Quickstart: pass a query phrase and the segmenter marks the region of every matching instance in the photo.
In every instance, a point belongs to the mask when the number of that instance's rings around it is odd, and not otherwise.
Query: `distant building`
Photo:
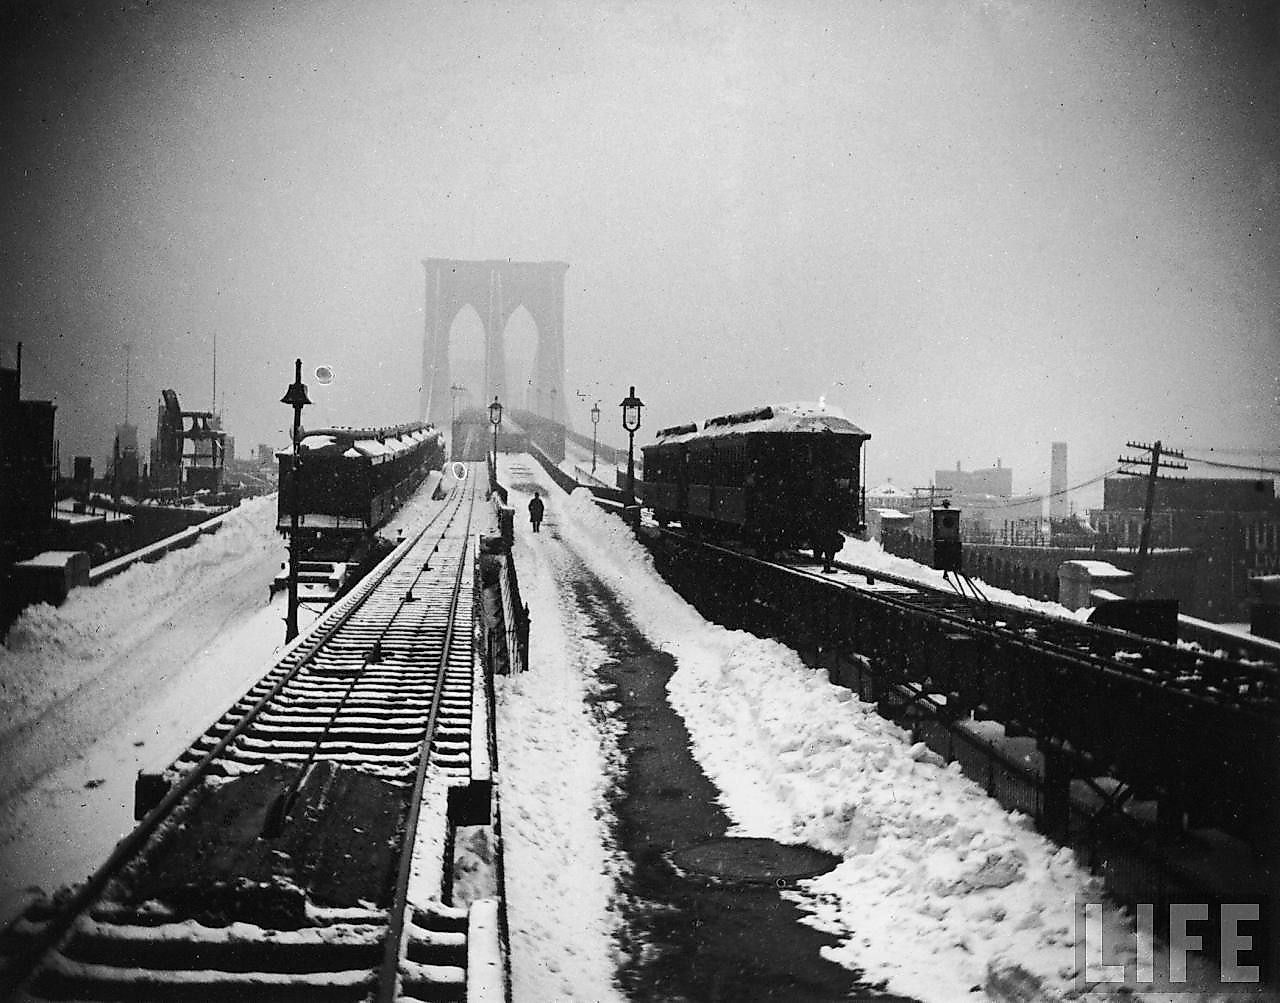
[[[21,400],[21,356],[19,347],[12,362],[0,359],[0,565],[6,570],[13,562],[33,556],[42,549],[51,524],[57,469],[54,423],[56,407],[51,401]]]
[[[1186,612],[1223,621],[1244,621],[1249,618],[1250,578],[1280,572],[1280,507],[1272,479],[1195,478],[1178,481],[1158,481],[1154,497],[1150,548],[1189,548],[1199,556],[1194,594],[1178,596]],[[1139,547],[1144,514],[1147,483],[1144,477],[1115,477],[1105,479],[1103,508],[1091,510],[1090,519],[1102,545],[1130,549]]]
[[[952,507],[961,511],[961,536],[968,542],[1038,542],[1038,537],[1043,534],[1043,502],[1041,497],[1028,495],[1015,497],[1012,490],[1012,468],[1004,468],[999,458],[995,467],[965,472],[957,461],[955,470],[935,470],[935,487],[940,498],[946,498]],[[931,531],[922,524],[918,531],[923,533]]]
[[[126,422],[115,426],[115,435],[111,460],[108,465],[111,491],[136,495],[140,473],[139,464],[137,426]]]
[[[1005,498],[1012,496],[1012,469],[1003,467],[998,458],[996,467],[965,472],[958,461],[954,470],[935,470],[934,483],[939,490],[951,492],[953,496],[968,495],[987,495]]]
[[[1052,442],[1051,447],[1050,493],[1049,516],[1051,520],[1066,520],[1070,513],[1069,502],[1067,494],[1068,482],[1067,442]]]
[[[913,515],[906,511],[894,508],[872,507],[869,503],[866,512],[868,539],[882,541],[886,532],[891,534],[895,532],[910,532],[913,522]]]
[[[924,505],[928,502],[921,502],[913,492],[895,485],[890,482],[886,482],[867,491],[866,500],[867,508],[894,510],[902,512],[909,511],[918,504]]]

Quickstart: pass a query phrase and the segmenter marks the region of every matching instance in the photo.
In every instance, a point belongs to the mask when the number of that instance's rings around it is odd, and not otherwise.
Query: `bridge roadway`
[[[444,881],[448,826],[488,821],[492,779],[486,687],[473,654],[476,530],[486,521],[476,476],[457,485],[446,505],[289,648],[257,684],[165,769],[139,777],[140,824],[90,880],[64,902],[27,915],[9,934],[0,987],[31,999],[241,999],[245,994],[303,1000],[483,998],[493,993],[498,949],[497,902],[454,908]]]

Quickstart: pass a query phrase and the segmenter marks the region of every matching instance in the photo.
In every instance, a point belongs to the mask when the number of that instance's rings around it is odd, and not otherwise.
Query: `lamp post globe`
[[[302,361],[295,359],[295,380],[288,388],[280,402],[292,407],[294,412],[291,437],[292,449],[289,473],[291,483],[289,553],[288,594],[286,618],[286,642],[292,641],[298,635],[298,540],[300,497],[301,453],[300,441],[301,419],[302,408],[310,404],[306,386],[301,379]]]
[[[597,441],[598,425],[601,417],[601,413],[598,400],[593,406],[590,412],[590,416],[593,427],[593,435],[592,474],[595,474],[597,462]]]
[[[636,503],[634,469],[634,435],[641,425],[641,412],[644,404],[636,395],[634,386],[630,386],[629,394],[619,405],[622,411],[622,424],[628,435],[627,504],[632,511],[631,515],[635,526],[639,527],[639,507]]]

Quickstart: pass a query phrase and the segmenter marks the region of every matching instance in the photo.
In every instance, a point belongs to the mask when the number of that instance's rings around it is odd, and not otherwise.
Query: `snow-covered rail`
[[[486,689],[473,652],[476,538],[472,527],[478,477],[464,479],[438,514],[294,643],[254,687],[170,763],[139,778],[141,824],[65,907],[30,913],[8,932],[0,963],[0,993],[33,999],[226,999],[319,1000],[466,999],[468,974],[468,913],[449,907],[443,882],[449,818],[488,809],[491,779],[487,757],[473,765],[473,717]]]

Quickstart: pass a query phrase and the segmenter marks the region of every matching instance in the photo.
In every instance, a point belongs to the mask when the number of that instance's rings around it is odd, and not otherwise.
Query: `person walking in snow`
[[[542,521],[545,507],[536,489],[528,507],[533,533],[538,533],[540,525]]]

